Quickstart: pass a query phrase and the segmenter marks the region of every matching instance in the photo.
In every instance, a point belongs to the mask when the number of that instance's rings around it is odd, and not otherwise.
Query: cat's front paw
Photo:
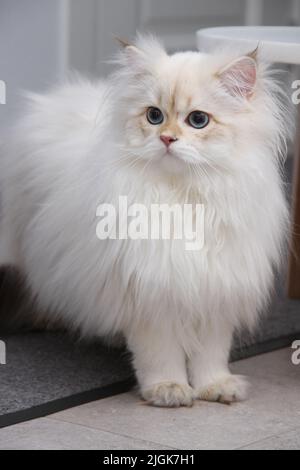
[[[150,388],[143,389],[141,393],[144,399],[151,405],[161,407],[174,407],[187,406],[189,407],[193,405],[194,395],[194,390],[187,384],[181,384],[173,382],[163,382],[152,385]]]
[[[247,381],[244,377],[235,375],[231,375],[229,374],[212,383],[211,383],[206,386],[202,387],[196,391],[196,398],[201,400],[224,403],[225,404],[229,404],[233,402],[244,401],[247,397],[247,393],[249,385]]]

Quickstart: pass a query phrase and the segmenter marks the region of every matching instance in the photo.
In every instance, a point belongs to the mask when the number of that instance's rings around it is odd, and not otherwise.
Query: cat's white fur
[[[61,318],[72,328],[79,328],[83,335],[113,336],[122,333],[133,355],[133,361],[143,398],[155,405],[166,406],[191,405],[195,398],[229,402],[245,398],[246,380],[229,374],[228,359],[233,331],[243,326],[252,328],[268,300],[274,272],[279,263],[288,223],[288,214],[280,173],[280,167],[286,133],[282,108],[277,96],[278,88],[259,59],[223,52],[208,55],[195,52],[184,52],[169,56],[155,39],[140,37],[134,46],[128,46],[120,54],[118,71],[105,82],[73,81],[44,95],[31,95],[29,109],[1,150],[1,184],[3,203],[0,262],[19,266],[42,307],[54,318]],[[149,207],[153,203],[205,203],[205,245],[201,251],[187,251],[182,240],[98,240],[96,236],[96,208],[100,202],[118,203],[118,195],[127,195],[130,203],[142,203]],[[144,115],[147,106],[158,106],[167,111],[172,100],[174,115],[168,115],[165,132],[182,132],[181,138],[172,145],[174,155],[165,155],[159,127],[148,124]],[[205,130],[190,129],[184,119],[189,108],[208,111],[214,117]]]

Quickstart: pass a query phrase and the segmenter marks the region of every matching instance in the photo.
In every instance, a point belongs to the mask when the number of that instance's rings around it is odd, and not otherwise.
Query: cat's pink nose
[[[176,141],[179,140],[175,137],[166,135],[161,135],[160,138],[162,142],[167,146],[165,147],[169,147],[171,143]]]

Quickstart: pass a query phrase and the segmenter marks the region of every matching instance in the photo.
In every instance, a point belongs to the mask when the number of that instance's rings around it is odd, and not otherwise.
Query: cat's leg
[[[171,327],[160,325],[154,327],[150,325],[143,325],[130,332],[126,337],[129,348],[133,354],[133,361],[142,396],[148,403],[155,406],[168,407],[191,406],[193,403],[193,396],[194,392],[188,383],[186,364],[186,358],[183,350],[177,341]]]
[[[195,397],[202,400],[211,401],[215,401],[228,404],[232,402],[245,400],[247,393],[248,384],[244,377],[231,374],[228,363],[233,333],[233,328],[224,321],[220,321],[217,325],[211,326],[203,331],[200,337],[199,349],[194,351],[188,361],[188,366],[190,382],[195,391]]]

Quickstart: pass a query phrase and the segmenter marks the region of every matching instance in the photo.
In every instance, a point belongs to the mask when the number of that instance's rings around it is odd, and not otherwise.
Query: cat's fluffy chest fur
[[[144,57],[138,49],[131,51],[116,83],[104,82],[92,85],[85,82],[66,86],[43,97],[34,97],[30,112],[14,133],[8,147],[3,182],[4,215],[1,226],[0,262],[17,264],[24,272],[33,291],[42,305],[49,309],[49,315],[59,315],[71,328],[78,327],[86,335],[110,336],[122,332],[134,357],[134,364],[144,398],[155,404],[166,406],[190,405],[195,397],[214,400],[231,401],[245,397],[245,383],[229,374],[227,362],[233,330],[243,325],[252,327],[267,300],[284,241],[288,216],[279,170],[278,157],[282,128],[279,108],[268,91],[255,91],[258,95],[253,107],[246,93],[256,76],[254,60],[248,57],[241,58],[242,77],[249,73],[249,83],[242,82],[239,92],[245,95],[242,101],[224,92],[214,72],[215,62],[208,58],[208,65],[197,72],[212,68],[212,78],[202,77],[207,86],[207,95],[196,97],[217,116],[211,117],[208,129],[190,130],[186,121],[184,106],[193,107],[190,87],[195,87],[194,76],[181,77],[183,59],[186,70],[197,67],[197,53],[169,57],[154,43],[142,42],[140,46],[152,52]],[[115,204],[117,217],[119,196],[126,196],[128,204],[142,204],[149,209],[152,204],[204,204],[204,246],[199,250],[187,250],[184,240],[138,240],[98,239],[96,235],[97,221],[96,211],[99,204]],[[165,127],[160,132],[177,133],[174,156],[163,156],[164,146],[153,132],[160,128],[146,123],[143,108],[158,103],[165,111]],[[159,78],[153,83],[153,74],[166,68],[165,62],[173,70],[166,90],[155,93]],[[169,93],[176,68],[180,69],[173,97]],[[236,62],[232,66],[237,77]],[[215,79],[215,88],[209,89]],[[114,101],[114,85],[117,97]]]
[[[265,299],[266,286],[260,286],[277,255],[271,227],[277,221],[265,220],[267,203],[272,215],[276,211],[269,206],[282,202],[282,197],[269,199],[265,189],[264,177],[256,173],[239,174],[239,184],[232,189],[229,176],[224,183],[219,176],[215,182],[217,191],[202,195],[201,188],[177,187],[178,181],[163,180],[155,183],[145,177],[138,180],[141,171],[107,166],[104,172],[105,178],[101,180],[103,169],[99,167],[99,177],[88,170],[85,176],[80,169],[71,176],[67,185],[61,184],[57,178],[52,179],[51,195],[44,196],[44,189],[49,190],[49,172],[44,174],[46,180],[41,186],[38,204],[32,201],[28,205],[36,206],[34,220],[24,220],[24,225],[31,223],[30,234],[38,243],[21,242],[21,257],[31,282],[46,308],[53,304],[70,323],[82,328],[85,334],[108,334],[121,332],[134,321],[137,314],[158,323],[163,316],[171,315],[169,321],[178,319],[178,324],[191,322],[191,328],[198,322],[210,317],[211,321],[219,321],[216,313],[221,309],[224,315],[237,326],[241,325],[252,326],[259,310]],[[150,209],[152,204],[201,204],[205,207],[204,226],[204,246],[199,250],[186,250],[186,240],[130,240],[99,240],[96,236],[97,219],[96,214],[98,203],[107,203],[115,205],[117,218],[119,196],[126,196],[128,205],[139,203]],[[182,334],[182,343],[188,351],[190,336],[190,331],[186,339]],[[251,292],[256,291],[257,313],[253,308]],[[70,298],[67,294],[66,282],[70,283]],[[37,196],[30,189],[29,198]],[[26,208],[26,194],[21,202]],[[72,278],[68,278],[68,270],[72,270]],[[243,304],[242,312],[239,307],[242,300]],[[29,175],[26,183],[31,184]],[[66,161],[66,173],[69,165]],[[74,145],[74,152],[79,150]]]

